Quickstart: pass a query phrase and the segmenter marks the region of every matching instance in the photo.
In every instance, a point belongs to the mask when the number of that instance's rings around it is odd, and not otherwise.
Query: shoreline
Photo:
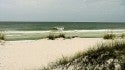
[[[61,31],[50,31],[52,30],[44,31],[5,31],[1,32],[2,35],[3,33],[7,41],[16,40],[36,40],[40,39],[45,38],[51,34],[56,34],[54,35],[59,34],[63,34],[67,37],[78,36],[76,37],[85,38],[102,38],[105,34],[112,33],[119,35],[119,34],[123,34],[125,31],[125,29],[113,29],[115,30],[111,29],[113,30],[109,29],[102,29],[98,30],[67,30],[69,31],[65,30],[60,32]]]
[[[80,51],[84,51],[90,48],[90,47],[94,47],[94,45],[95,45],[103,40],[102,38],[79,38],[67,39],[63,40],[61,37],[60,39],[52,40],[43,39],[39,40],[30,40],[26,41],[28,40],[18,41],[7,41],[3,44],[5,45],[0,45],[0,69],[3,70],[21,70],[19,69],[23,70],[27,69],[30,70],[39,68],[43,66],[47,66],[48,63],[53,62],[57,60],[63,56],[71,56]]]

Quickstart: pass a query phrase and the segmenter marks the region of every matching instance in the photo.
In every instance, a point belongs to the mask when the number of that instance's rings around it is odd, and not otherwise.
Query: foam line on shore
[[[120,32],[118,31],[123,32],[125,31],[125,29],[102,29],[98,30],[65,30],[61,32],[109,32],[107,31],[118,32],[116,31]],[[51,32],[51,30],[47,30],[49,31],[5,31],[5,33],[42,33]]]

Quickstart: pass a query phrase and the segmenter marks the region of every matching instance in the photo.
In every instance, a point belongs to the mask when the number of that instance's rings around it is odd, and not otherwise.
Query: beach
[[[125,32],[125,24],[123,23],[117,22],[119,23],[114,23],[98,22],[0,22],[0,33],[3,33],[4,34],[7,41],[18,40],[35,40],[45,38],[51,33],[56,33],[59,31],[57,30],[58,31],[53,31],[53,28],[64,28],[62,32],[61,30],[61,33],[65,34],[66,37],[70,37],[75,36],[82,38],[101,38],[106,34],[108,33],[121,34]]]
[[[110,35],[108,36],[107,34],[114,34],[118,37],[124,37],[125,28],[124,30],[125,24],[121,23],[106,23],[97,22],[99,23],[93,22],[0,22],[0,70],[38,70],[44,66],[46,67],[53,62],[55,62],[60,59],[64,57],[70,57],[74,56],[79,52],[83,52],[93,47],[96,48],[96,46],[99,42],[99,44],[106,40],[103,39],[105,35],[107,35],[109,39]],[[64,28],[62,29],[60,31],[60,28]],[[1,41],[1,40],[5,40],[6,41]],[[112,39],[112,35],[111,36]]]
[[[125,8],[125,0],[0,0],[0,70],[125,70],[125,12],[124,14]]]
[[[76,38],[68,39],[58,38],[60,39],[52,40],[45,39],[35,40],[28,40],[12,41],[6,41],[1,45],[0,46],[0,70],[33,70],[37,69],[36,70],[42,67],[43,66],[47,66],[47,64],[55,61],[64,56],[67,57],[73,56],[76,53],[80,51],[84,51],[92,47],[98,43],[99,43],[104,39],[100,38]]]

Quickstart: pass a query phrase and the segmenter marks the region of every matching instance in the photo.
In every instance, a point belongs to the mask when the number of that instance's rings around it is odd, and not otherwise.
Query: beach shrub
[[[104,35],[103,39],[113,39],[117,36],[114,34],[108,34]]]
[[[125,38],[125,34],[121,34],[120,38],[121,36],[121,38]]]
[[[49,35],[47,38],[51,40],[55,40],[57,38],[53,35]]]
[[[66,38],[65,35],[66,34],[53,35],[55,34],[50,34],[47,38],[51,40],[55,40],[57,38]]]
[[[61,60],[60,58],[57,64],[56,62],[56,64],[63,65],[67,64],[69,60],[68,57],[66,57],[62,56]]]
[[[0,40],[5,40],[5,36],[1,31],[0,34]]]
[[[47,67],[43,67],[45,68],[40,70],[47,70],[45,69],[50,70],[125,70],[125,40],[112,40],[114,41],[109,41],[105,43],[102,43],[98,45],[97,46],[96,48],[92,48],[85,52],[81,52],[77,54],[76,53],[74,57],[64,58],[63,58],[59,61],[55,62],[55,64]]]
[[[59,38],[65,38],[65,34],[60,34],[56,37]]]

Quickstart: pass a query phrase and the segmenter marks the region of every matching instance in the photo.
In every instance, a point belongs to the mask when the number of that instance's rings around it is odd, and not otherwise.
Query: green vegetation
[[[114,34],[107,34],[105,35],[104,35],[103,39],[112,39],[116,38],[116,35]]]
[[[51,40],[55,40],[57,38],[65,38],[65,34],[53,35],[55,34],[51,34],[48,36],[46,37]]]
[[[121,34],[120,38],[121,36],[121,38],[125,38],[125,34]]]
[[[51,40],[55,40],[56,39],[54,35],[50,35],[46,37]]]
[[[125,70],[125,40],[112,40],[114,41],[109,41],[105,43],[98,44],[96,48],[90,48],[88,51],[84,52],[80,52],[77,54],[75,54],[75,56],[67,58],[68,57],[64,57],[51,65],[47,67],[45,67],[41,70]]]
[[[5,40],[5,34],[4,36],[3,32],[0,32],[0,40]]]
[[[50,40],[54,40],[58,38],[71,39],[77,37],[77,36],[66,37],[65,34],[53,35],[55,34],[50,34],[50,35],[46,37]]]
[[[105,34],[103,38],[103,39],[107,39],[108,40],[109,39],[113,39],[111,40],[116,39],[125,39],[125,33],[119,34],[115,34],[111,33],[109,34]]]

